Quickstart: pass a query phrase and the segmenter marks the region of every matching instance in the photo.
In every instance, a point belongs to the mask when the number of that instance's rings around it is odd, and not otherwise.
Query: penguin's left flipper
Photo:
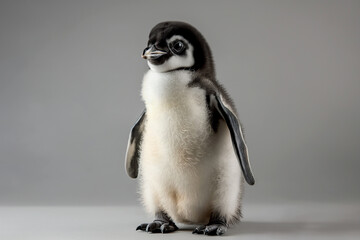
[[[146,111],[145,109],[136,123],[133,127],[130,133],[127,148],[125,160],[125,167],[128,175],[132,178],[137,178],[138,174],[139,162],[140,153],[139,151],[145,124],[146,115]]]
[[[228,105],[221,95],[215,95],[214,93],[213,97],[215,98],[215,107],[219,113],[226,123],[230,133],[234,149],[235,152],[240,163],[240,165],[246,181],[249,185],[253,185],[255,182],[253,174],[251,168],[248,156],[248,152],[239,120],[230,108],[225,105]]]

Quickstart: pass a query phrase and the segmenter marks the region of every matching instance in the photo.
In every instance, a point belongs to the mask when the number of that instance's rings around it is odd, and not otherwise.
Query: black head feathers
[[[179,67],[184,68],[194,71],[200,71],[208,77],[212,79],[215,75],[215,71],[211,51],[205,39],[199,31],[189,24],[184,22],[169,21],[167,22],[162,22],[153,27],[150,33],[147,47],[143,53],[143,57],[148,59],[149,62],[154,65],[162,65],[172,57],[176,55],[182,56],[187,53],[185,50],[191,48],[188,54],[192,54],[193,59],[192,63],[190,60],[186,62],[186,67]],[[177,35],[180,39],[176,39]],[[176,70],[175,68],[170,70]]]

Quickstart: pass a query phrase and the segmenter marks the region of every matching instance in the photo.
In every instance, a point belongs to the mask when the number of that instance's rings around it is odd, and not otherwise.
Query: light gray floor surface
[[[224,239],[334,239],[360,239],[360,204],[318,204],[266,205],[253,204],[244,206],[244,217],[241,223],[229,229],[225,236],[219,237],[209,237],[201,235],[192,235],[192,226],[181,226],[181,230],[170,234],[151,234],[134,230],[137,225],[152,220],[144,212],[140,206],[76,207],[61,206],[57,207],[18,207],[14,206],[8,207],[0,206],[0,240],[24,240],[31,239],[42,240],[75,239],[83,240],[143,239],[202,239],[206,238],[215,239],[219,238]]]

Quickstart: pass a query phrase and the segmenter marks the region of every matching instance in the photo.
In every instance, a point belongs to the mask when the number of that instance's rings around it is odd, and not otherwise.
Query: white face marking
[[[176,40],[180,40],[187,44],[188,47],[185,52],[185,55],[180,56],[178,55],[174,55],[172,56],[162,64],[161,65],[157,65],[151,64],[148,60],[148,65],[150,69],[156,72],[165,72],[173,70],[179,68],[184,68],[193,66],[194,62],[193,52],[194,48],[193,47],[186,39],[181,36],[177,35],[173,35],[170,39],[167,40],[167,44],[168,44]]]

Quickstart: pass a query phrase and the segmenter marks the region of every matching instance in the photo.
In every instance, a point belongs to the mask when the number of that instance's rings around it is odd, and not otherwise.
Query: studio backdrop
[[[0,205],[105,205],[138,204],[137,181],[129,178],[124,169],[125,154],[129,131],[144,109],[140,94],[142,78],[147,69],[146,62],[141,57],[150,29],[159,22],[169,20],[185,21],[195,26],[207,39],[213,53],[218,78],[233,98],[243,124],[256,183],[253,187],[246,186],[245,202],[277,203],[306,201],[359,202],[360,198],[360,126],[360,1],[261,1],[84,1],[1,0],[0,5]]]

